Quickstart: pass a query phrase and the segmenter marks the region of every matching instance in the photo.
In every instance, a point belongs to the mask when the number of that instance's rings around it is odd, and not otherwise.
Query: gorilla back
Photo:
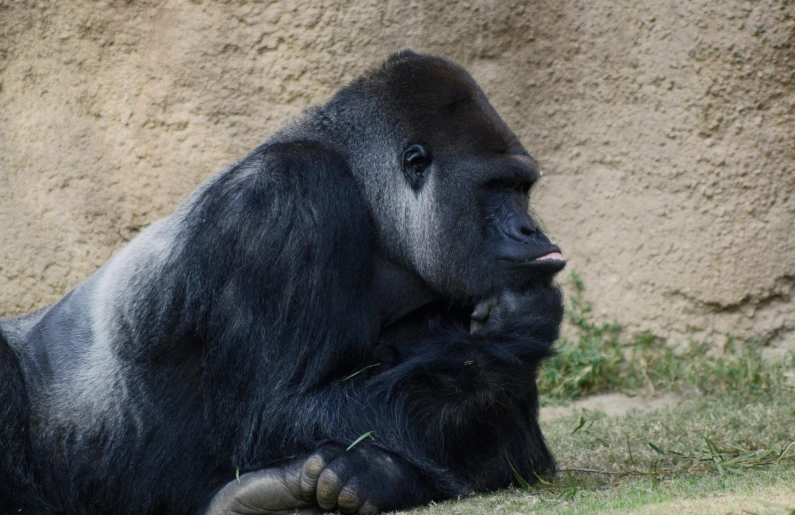
[[[346,513],[372,513],[506,487],[517,473],[528,481],[555,468],[537,423],[536,369],[552,352],[562,315],[561,298],[551,279],[566,263],[528,212],[529,193],[540,175],[534,162],[465,70],[444,59],[403,51],[339,91],[324,105],[311,109],[236,164],[209,179],[168,218],[152,224],[92,276],[57,302],[27,316],[0,321],[0,512],[47,513],[305,513],[338,509]]]

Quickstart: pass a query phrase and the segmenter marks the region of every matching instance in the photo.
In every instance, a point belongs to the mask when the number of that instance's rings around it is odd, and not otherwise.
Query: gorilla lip
[[[566,266],[566,262],[561,253],[557,248],[552,248],[551,252],[547,252],[539,256],[526,259],[509,259],[504,257],[499,259],[507,262],[509,267],[518,269],[535,270],[554,273],[558,272]]]
[[[549,261],[564,261],[562,254],[559,252],[551,252],[535,258],[530,262]]]
[[[499,257],[498,259],[512,263],[519,266],[536,264],[539,263],[545,263],[549,262],[550,264],[555,262],[560,263],[565,263],[565,260],[557,247],[553,247],[543,254],[533,257],[529,257],[513,255],[504,255]]]

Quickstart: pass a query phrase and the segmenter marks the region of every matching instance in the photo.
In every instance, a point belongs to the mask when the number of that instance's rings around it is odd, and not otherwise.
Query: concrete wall
[[[185,1],[117,2],[0,0],[0,315],[19,314],[53,301],[88,276],[142,227],[165,214],[210,174],[247,153],[282,123],[399,48],[407,47],[447,56],[467,66],[546,172],[535,206],[586,285],[599,317],[616,318],[632,332],[647,329],[676,343],[694,337],[721,343],[727,334],[765,339],[774,347],[795,346],[795,5],[789,0],[661,1],[620,2],[616,0],[330,1],[217,2]]]

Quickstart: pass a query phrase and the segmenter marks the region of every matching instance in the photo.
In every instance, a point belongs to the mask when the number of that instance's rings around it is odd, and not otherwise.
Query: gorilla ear
[[[412,188],[416,191],[422,186],[425,181],[426,173],[427,168],[432,164],[432,156],[430,150],[424,146],[419,144],[412,144],[403,152],[403,171],[405,176]]]

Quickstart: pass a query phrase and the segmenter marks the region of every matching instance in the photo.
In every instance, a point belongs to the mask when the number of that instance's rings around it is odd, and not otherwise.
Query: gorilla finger
[[[341,445],[333,444],[326,444],[315,451],[306,461],[303,466],[300,476],[301,499],[310,502],[315,501],[316,497],[316,491],[318,484],[318,480],[325,467],[345,451]]]
[[[482,332],[489,317],[492,311],[498,302],[498,296],[493,296],[479,302],[475,307],[470,317],[470,334],[478,334]]]
[[[488,317],[491,311],[498,302],[498,297],[494,296],[481,301],[475,306],[471,315],[471,320],[476,320],[481,322],[485,321]]]
[[[337,500],[337,508],[343,513],[348,514],[361,513],[360,508],[362,504],[360,496],[355,490],[347,486],[340,491]]]
[[[333,472],[329,470],[323,470],[317,484],[316,498],[319,506],[326,510],[331,510],[337,508],[337,499],[343,485],[342,480]]]
[[[317,484],[317,502],[323,509],[333,509],[338,507],[339,503],[339,499],[343,488],[356,471],[358,460],[351,454],[346,454],[343,459],[338,459],[332,462],[324,469],[319,478]],[[350,495],[354,492],[350,489],[344,497],[344,504],[348,507],[359,503],[357,495]]]
[[[470,334],[476,335],[482,333],[485,326],[484,322],[481,322],[476,320],[472,320],[470,324]]]
[[[337,504],[338,509],[343,513],[359,514],[366,513],[376,513],[377,510],[374,511],[370,510],[363,512],[362,510],[365,508],[361,493],[362,489],[355,476],[353,479],[347,482],[338,495]],[[371,509],[375,509],[376,508],[370,504]]]

